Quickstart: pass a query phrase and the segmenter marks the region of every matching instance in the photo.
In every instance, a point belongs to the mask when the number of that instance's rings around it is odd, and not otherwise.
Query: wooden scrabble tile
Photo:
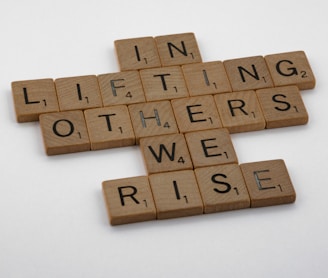
[[[229,80],[226,73],[223,63],[219,61],[210,62],[184,65],[182,67],[183,72],[189,92],[190,96],[194,96],[212,94],[232,92]]]
[[[308,121],[308,114],[304,105],[301,95],[297,86],[287,86],[283,87],[280,87],[264,89],[257,90],[256,93],[258,97],[266,123],[266,128],[274,128],[290,126],[306,124]]]
[[[269,72],[264,59],[262,56],[254,56],[245,58],[233,59],[224,61],[224,65],[233,90],[233,91],[237,91],[252,90],[263,88],[273,87],[273,83]]]
[[[124,104],[129,104],[145,102],[145,98],[140,76],[138,71],[126,71],[124,72],[120,72],[98,75],[98,80],[103,103],[104,106],[108,106]]]
[[[181,33],[183,34],[178,34],[159,36],[155,37],[155,39],[162,66],[167,66],[180,65],[192,63],[197,63],[202,62],[202,59],[194,33]]]
[[[95,150],[119,147],[134,145],[135,143],[135,138],[133,129],[127,106],[121,105],[116,106],[90,109],[84,111],[87,127],[91,144],[91,149]]]
[[[134,38],[118,40],[114,41],[117,57],[120,68],[121,71],[132,70],[137,70],[146,68],[159,67],[161,66],[161,63],[158,54],[157,48],[153,37],[142,37],[138,38]]]
[[[315,87],[315,78],[308,60],[304,51],[296,51],[294,52],[289,52],[285,53],[273,54],[265,56],[265,60],[273,80],[275,86],[296,85],[300,90],[311,89]]]
[[[148,174],[178,170],[193,169],[192,163],[186,142],[183,134],[173,134],[169,135],[164,135],[144,138],[140,139],[140,148],[143,155]]]
[[[139,138],[160,135],[178,133],[178,129],[170,101],[161,101],[159,102],[155,102],[135,104],[129,105],[128,107],[134,130],[137,144],[139,143]]]
[[[230,164],[226,165],[221,165],[194,169],[197,180],[204,205],[204,213],[211,213],[246,208],[250,208],[250,199],[239,165],[235,164]]]
[[[56,79],[55,82],[59,105],[61,111],[78,110],[93,108],[102,107],[102,102],[98,82],[96,75],[86,75],[88,76],[69,77]]]
[[[181,67],[177,66],[173,66],[171,67],[166,67],[149,69],[141,70],[140,73],[141,78],[144,89],[145,96],[148,102],[149,101],[168,100],[178,98],[185,97],[189,96],[188,92],[182,72]]]
[[[83,112],[78,110],[76,111],[71,111],[41,114],[39,119],[44,142],[44,144],[47,155],[52,155],[86,151],[90,150],[90,143]]]
[[[192,170],[186,170],[184,171],[177,171],[165,173],[154,174],[149,176],[149,180],[157,210],[157,219],[164,219],[196,215],[203,214],[203,205],[194,173]]]
[[[227,129],[223,128],[219,129],[214,129],[203,131],[199,131],[187,133],[185,135],[186,140],[190,153],[194,167],[195,168],[207,166],[226,164],[234,163],[238,163],[238,161],[231,139],[230,135]]]
[[[57,112],[59,109],[56,92],[53,79],[41,79],[37,80],[33,80],[17,81],[12,82],[12,91],[15,108],[17,122],[22,122],[39,121],[39,115],[43,113]]]
[[[207,96],[202,96],[186,98],[179,99],[170,101],[171,102],[178,126],[181,133],[184,133],[192,131],[203,130],[209,129],[218,128],[222,127],[221,121],[215,104],[213,96],[209,95],[205,95]]]
[[[241,164],[240,166],[247,186],[251,201],[251,207],[259,207],[292,203],[296,200],[296,194],[290,178],[285,164],[283,160],[271,160],[269,161],[265,161]]]
[[[227,128],[230,133],[246,132],[249,131],[261,130],[265,128],[265,120],[260,107],[255,91],[244,91],[240,92],[235,92],[215,95],[214,97],[219,113],[222,123],[223,127]]]
[[[138,177],[126,178],[114,180],[107,180],[102,183],[103,193],[104,197],[110,224],[113,225],[118,225],[152,220],[156,220],[156,211],[148,179],[146,176],[140,176]]]

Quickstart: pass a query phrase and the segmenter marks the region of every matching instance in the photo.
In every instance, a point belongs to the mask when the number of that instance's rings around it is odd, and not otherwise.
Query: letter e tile
[[[150,175],[149,179],[157,210],[157,219],[164,219],[196,215],[203,214],[203,205],[196,179],[193,170],[186,170],[184,171],[178,171],[165,173],[161,173]]]
[[[293,203],[296,198],[296,194],[290,178],[284,161],[279,159],[277,160],[264,161],[258,162],[246,163],[240,165],[251,200],[251,207],[260,207]]]
[[[86,151],[90,150],[90,143],[84,116],[82,111],[78,110],[74,111],[70,111],[53,113],[41,114],[40,117],[40,124],[43,137],[44,144],[47,155],[52,155],[69,153]]]
[[[109,221],[111,225],[118,225],[152,220],[156,220],[156,211],[148,179],[146,176],[138,176],[140,177],[127,178],[105,181],[102,183],[103,193],[107,210]]]
[[[204,167],[195,169],[195,174],[197,179],[204,205],[204,213],[211,213],[246,208],[250,208],[250,199],[239,165],[235,164],[229,164],[227,165],[221,165],[208,167]]]

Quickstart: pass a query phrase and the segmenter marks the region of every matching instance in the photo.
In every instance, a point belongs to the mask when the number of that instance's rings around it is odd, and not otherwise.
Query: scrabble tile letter
[[[109,220],[111,225],[118,225],[152,220],[156,220],[156,211],[148,179],[145,175],[138,177],[104,181],[102,184],[104,198],[107,209]]]
[[[283,160],[271,160],[269,161],[265,161],[241,164],[240,166],[250,195],[251,203],[251,207],[259,207],[292,203],[296,200],[296,194],[290,178],[285,164]]]
[[[39,121],[39,115],[43,113],[57,112],[59,109],[55,87],[53,79],[40,79],[36,80],[18,81],[12,82],[12,90],[16,114],[17,122],[22,122]]]
[[[160,60],[158,54],[155,42],[153,37],[142,37],[140,38],[133,38],[129,39],[117,40],[114,42],[118,60],[119,65],[121,71],[132,70],[137,70],[146,68],[159,67],[161,66]]]
[[[85,151],[90,150],[90,143],[88,134],[83,113],[82,111],[68,111],[66,112],[62,112],[42,114],[40,116],[40,124],[44,142],[44,144],[47,155],[52,155]]]
[[[195,169],[195,172],[204,204],[204,213],[210,213],[246,208],[250,208],[250,200],[246,186],[240,168],[237,164],[229,164],[227,165],[223,165],[199,168]]]
[[[193,167],[185,139],[183,134],[173,134],[171,135],[166,135],[150,137],[142,138],[140,141],[140,145],[142,153],[143,154],[148,173],[150,174],[160,172],[164,172],[177,170],[192,169]]]
[[[179,171],[149,175],[149,179],[153,194],[157,210],[157,219],[164,219],[188,216],[202,214],[203,212],[203,205],[194,173],[192,170],[187,170],[183,171]]]
[[[235,91],[252,90],[262,88],[273,87],[273,83],[265,62],[264,58],[261,56],[253,56],[255,57],[250,57],[228,60],[224,61],[224,65],[228,75],[230,81],[232,86],[232,90]]]
[[[272,77],[275,86],[279,86],[296,85],[300,90],[311,89],[315,87],[315,78],[305,53],[304,51],[295,51],[286,53],[274,54],[265,56],[265,59]]]
[[[182,34],[178,34],[161,36],[155,37],[155,39],[161,61],[163,67],[168,66],[196,63],[202,62],[201,56],[195,36],[193,33],[184,33]]]

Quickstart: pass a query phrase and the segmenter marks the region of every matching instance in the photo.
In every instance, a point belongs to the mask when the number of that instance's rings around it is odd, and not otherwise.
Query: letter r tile
[[[279,159],[278,160],[262,161],[242,164],[240,165],[251,200],[251,207],[260,207],[293,203],[296,198],[296,194],[290,178],[284,161]]]
[[[203,214],[203,205],[198,186],[193,170],[185,170],[183,171],[178,171],[154,174],[149,176],[150,185],[152,190],[157,210],[157,219],[164,219],[196,215]]]
[[[137,177],[127,178],[112,180],[107,180],[102,183],[103,193],[107,210],[109,221],[111,225],[118,225],[152,220],[156,220],[156,210],[153,199],[152,194],[147,176],[141,176]]]
[[[82,111],[78,110],[73,111],[69,111],[52,113],[42,114],[40,116],[40,124],[43,137],[44,144],[47,155],[52,155],[69,153],[86,151],[90,150],[90,143],[86,125],[84,116]]]

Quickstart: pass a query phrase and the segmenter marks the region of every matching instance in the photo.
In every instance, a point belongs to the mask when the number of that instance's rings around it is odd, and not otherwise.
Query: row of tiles
[[[255,91],[235,92],[231,93],[193,97],[168,101],[149,102],[129,105],[121,105],[99,108],[40,114],[40,123],[45,144],[47,154],[50,155],[80,151],[95,150],[139,144],[140,138],[169,134],[184,133],[221,128],[225,128],[231,133],[306,124],[308,120],[308,115],[298,88],[294,86],[277,88],[263,89]]]
[[[212,213],[254,207],[260,207],[293,203],[297,197],[284,161],[277,158],[277,160],[264,161],[241,164],[229,164],[198,168],[194,170],[189,170],[152,174],[152,175],[104,181],[102,187],[110,224],[117,225],[159,219],[165,219],[178,217]]]

